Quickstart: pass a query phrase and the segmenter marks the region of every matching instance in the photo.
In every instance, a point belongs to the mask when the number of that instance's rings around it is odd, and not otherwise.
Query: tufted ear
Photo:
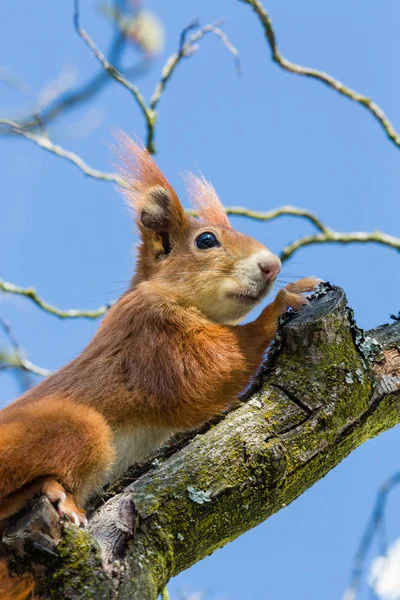
[[[188,218],[174,190],[162,173],[149,153],[144,147],[138,144],[126,135],[121,133],[118,137],[120,149],[116,151],[120,159],[119,173],[123,181],[121,188],[129,206],[133,209],[142,239],[145,243],[154,239],[154,234],[158,235],[162,240],[164,248],[166,243],[171,248],[171,240],[177,237],[185,230],[188,223]]]
[[[192,203],[199,213],[199,217],[202,222],[212,225],[213,224],[218,226],[231,228],[231,226],[223,206],[220,201],[216,192],[211,183],[207,182],[203,176],[200,178],[190,173],[185,178],[187,184],[188,194]]]

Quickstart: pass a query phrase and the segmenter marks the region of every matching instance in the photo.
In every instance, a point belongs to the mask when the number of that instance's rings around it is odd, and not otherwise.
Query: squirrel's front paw
[[[314,292],[322,281],[323,280],[311,277],[303,278],[293,283],[290,283],[278,292],[276,299],[281,306],[282,312],[283,314],[289,307],[297,311],[304,305],[308,304],[308,300],[303,294],[309,292]]]
[[[289,292],[293,293],[298,294],[309,292],[314,292],[318,286],[324,280],[312,277],[307,277],[298,280],[298,281],[289,284],[284,288]]]

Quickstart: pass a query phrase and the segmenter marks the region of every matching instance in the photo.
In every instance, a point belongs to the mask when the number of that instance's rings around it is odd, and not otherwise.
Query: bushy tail
[[[10,575],[7,564],[4,560],[0,560],[0,596],[1,600],[28,600],[28,598],[32,598],[31,594],[34,587],[33,577],[28,575],[26,576],[14,576]]]

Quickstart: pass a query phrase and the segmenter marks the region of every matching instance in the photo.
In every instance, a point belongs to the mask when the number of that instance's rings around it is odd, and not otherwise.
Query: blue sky
[[[219,40],[209,36],[202,41],[200,51],[181,64],[160,103],[156,138],[158,162],[187,205],[181,173],[199,168],[211,180],[226,205],[244,205],[262,211],[288,203],[315,211],[326,225],[341,231],[378,229],[399,236],[400,150],[390,143],[367,111],[316,82],[283,72],[272,63],[259,23],[249,7],[236,0],[193,0],[189,2],[147,0],[147,6],[158,15],[166,27],[166,46],[151,72],[138,82],[147,97],[152,91],[166,57],[176,48],[181,30],[197,16],[202,24],[225,18],[225,30],[240,53],[244,77],[238,79],[232,59]],[[0,232],[0,277],[23,286],[33,285],[46,300],[60,307],[94,308],[120,295],[132,273],[134,235],[130,217],[113,185],[86,178],[77,168],[21,139],[0,138],[1,209]],[[210,598],[222,600],[339,600],[347,584],[353,556],[379,484],[399,467],[399,432],[398,427],[363,445],[297,501],[255,529],[176,578],[169,586],[173,599],[182,591],[204,590]],[[400,128],[399,37],[400,5],[388,0],[320,2],[313,0],[268,0],[266,5],[273,19],[282,53],[295,62],[325,70],[376,101]],[[29,84],[30,92],[24,97],[0,84],[0,116],[14,116],[33,106],[37,93],[67,66],[76,65],[80,83],[99,68],[72,27],[72,2],[19,0],[2,6],[1,63]],[[313,274],[343,286],[360,325],[369,328],[389,320],[389,314],[400,310],[400,260],[397,252],[372,245],[339,247],[334,245],[304,248],[282,271],[291,277]],[[79,154],[93,167],[110,171],[112,132],[119,128],[143,138],[144,121],[128,92],[113,83],[90,104],[70,113],[48,129],[54,141]],[[94,333],[99,323],[77,320],[61,321],[42,312],[26,299],[1,295],[0,315],[9,320],[31,361],[54,370],[78,354]],[[294,218],[285,218],[266,224],[235,218],[234,226],[266,243],[275,253],[297,236],[311,232],[309,224]],[[83,3],[82,24],[104,51],[110,41],[110,26],[92,1]],[[19,392],[12,375],[0,375],[1,405],[11,401]],[[388,509],[389,536],[394,539],[400,532],[393,499]],[[89,122],[100,124],[88,135],[84,131]],[[360,597],[369,598],[365,587]]]

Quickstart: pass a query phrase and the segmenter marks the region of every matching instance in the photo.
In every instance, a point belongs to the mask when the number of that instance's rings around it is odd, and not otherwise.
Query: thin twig
[[[262,4],[257,0],[238,0],[250,5],[256,13],[264,29],[266,38],[271,51],[273,61],[286,71],[314,79],[320,81],[336,91],[340,94],[347,97],[352,100],[365,107],[379,123],[384,130],[388,138],[398,147],[400,147],[400,136],[396,131],[381,108],[369,98],[346,86],[341,82],[325,72],[309,68],[293,63],[282,56],[278,47],[276,37],[270,16]]]
[[[1,369],[21,369],[46,378],[50,373],[50,371],[39,366],[35,365],[24,357],[23,353],[15,334],[10,325],[4,319],[0,318],[0,326],[8,338],[13,348],[14,355],[7,364],[1,364]]]
[[[85,102],[96,95],[107,85],[112,81],[102,67],[98,72],[82,85],[75,88],[65,93],[55,101],[40,111],[43,119],[47,126],[59,116],[70,110],[81,103]],[[110,62],[118,67],[123,53],[126,47],[126,36],[117,28],[111,42],[107,55]],[[26,130],[34,130],[39,126],[35,114],[24,117],[16,122]],[[118,12],[121,4],[120,0],[114,0],[114,10]],[[143,67],[139,69],[139,73],[143,71]],[[9,133],[1,131],[0,133]]]
[[[47,151],[67,160],[75,165],[87,176],[100,180],[108,181],[124,185],[123,180],[116,175],[100,171],[92,168],[84,162],[84,160],[78,155],[72,152],[66,150],[60,146],[51,142],[47,136],[43,135],[38,135],[29,131],[26,131],[22,126],[15,122],[7,119],[0,119],[0,125],[6,125],[14,133],[22,136],[28,139]]]
[[[151,108],[147,106],[145,101],[137,87],[126,79],[123,74],[110,64],[106,58],[94,43],[86,31],[80,27],[79,16],[79,0],[74,0],[74,6],[75,8],[73,20],[75,28],[78,34],[90,49],[102,65],[105,71],[114,79],[129,91],[133,96],[145,119],[148,131],[154,130],[155,116]],[[154,147],[152,141],[147,147],[150,153],[154,153]]]
[[[104,315],[112,306],[113,302],[111,302],[96,309],[92,310],[85,310],[73,309],[63,310],[51,305],[45,301],[37,294],[36,290],[30,287],[26,288],[19,287],[12,283],[0,280],[0,291],[24,296],[30,299],[39,307],[45,311],[53,315],[63,319],[70,318],[79,318],[96,319]]]
[[[371,232],[352,232],[346,233],[329,230],[323,233],[312,235],[302,237],[290,243],[281,251],[280,258],[282,262],[287,261],[296,252],[301,248],[310,245],[328,243],[350,244],[351,243],[376,243],[400,251],[400,239],[385,233],[379,231]]]
[[[234,56],[237,70],[240,72],[240,63],[237,49],[233,46],[226,35],[219,29],[218,24],[211,24],[206,26],[191,36],[189,40],[186,39],[188,32],[199,26],[196,20],[182,31],[180,38],[180,44],[178,52],[174,54],[170,57],[162,70],[160,80],[156,87],[148,105],[137,87],[130,82],[116,67],[111,64],[97,47],[86,31],[81,28],[79,20],[79,0],[74,0],[75,11],[73,20],[76,31],[102,65],[105,71],[120,84],[131,92],[144,117],[147,131],[147,136],[146,147],[151,154],[155,153],[154,139],[157,116],[155,109],[161,97],[167,83],[182,58],[190,56],[197,50],[196,43],[208,33],[212,32],[220,38],[230,53]]]
[[[189,32],[200,26],[196,19],[184,29],[181,34],[179,47],[177,52],[172,54],[167,60],[161,72],[161,78],[157,84],[150,101],[150,108],[155,110],[160,100],[166,86],[173,74],[180,61],[184,58],[190,57],[199,48],[195,45],[207,34],[212,33],[221,39],[225,46],[234,58],[237,71],[240,76],[241,72],[241,66],[238,52],[226,35],[220,28],[222,21],[207,25],[192,35],[187,39]]]
[[[371,515],[366,526],[354,559],[354,563],[350,579],[350,584],[346,592],[345,597],[354,600],[356,600],[365,566],[365,563],[375,535],[382,525],[383,521],[388,497],[393,488],[400,484],[400,471],[390,477],[379,489]],[[381,551],[386,554],[386,548],[382,548]]]
[[[22,94],[26,94],[30,88],[27,83],[16,76],[11,71],[4,67],[0,66],[0,82],[6,85],[10,88]]]
[[[240,207],[226,207],[227,214],[241,216],[262,221],[269,221],[284,215],[295,216],[309,221],[320,233],[302,237],[290,243],[281,251],[280,256],[282,263],[287,261],[295,252],[308,245],[332,243],[346,244],[355,243],[376,243],[400,251],[400,239],[378,231],[372,232],[337,232],[324,225],[318,217],[309,211],[290,206],[284,206],[268,212],[259,212]],[[0,279],[0,291],[17,294],[30,298],[34,303],[47,312],[61,318],[84,318],[95,319],[105,314],[113,304],[112,302],[93,310],[80,310],[74,309],[62,310],[49,304],[41,298],[33,288],[23,288]],[[188,210],[189,215],[197,216],[197,212],[193,210]]]
[[[260,221],[269,221],[282,216],[294,216],[306,219],[319,231],[328,234],[332,231],[322,223],[315,214],[310,211],[287,205],[265,212],[252,210],[245,207],[224,207],[226,212],[228,215],[244,217]],[[197,216],[198,212],[189,208],[186,212],[192,216]]]

